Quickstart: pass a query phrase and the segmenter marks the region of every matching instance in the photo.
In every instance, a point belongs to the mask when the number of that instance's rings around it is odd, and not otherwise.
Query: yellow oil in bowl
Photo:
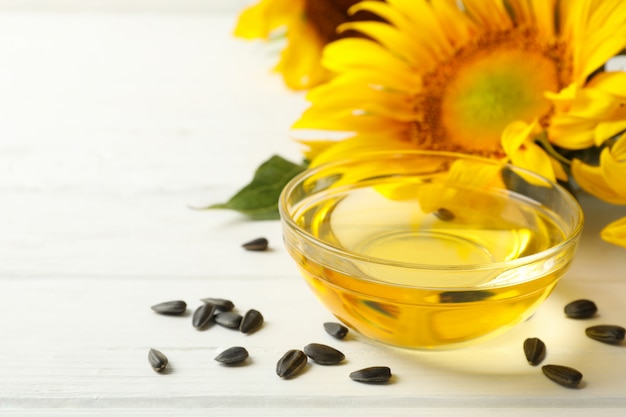
[[[399,154],[384,153],[320,167],[303,174],[286,187],[280,200],[286,246],[312,290],[327,308],[351,328],[372,339],[397,346],[426,349],[455,347],[498,334],[530,316],[553,289],[571,262],[582,223],[582,215],[576,202],[566,191],[544,179],[492,161],[450,154],[410,152]]]

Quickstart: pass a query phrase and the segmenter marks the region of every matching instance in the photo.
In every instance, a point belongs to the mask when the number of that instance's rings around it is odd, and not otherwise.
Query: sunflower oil
[[[322,302],[349,326],[366,336],[392,345],[423,348],[457,347],[488,335],[498,334],[530,316],[534,310],[550,293],[569,264],[570,257],[558,252],[552,257],[532,257],[562,241],[564,234],[556,216],[524,197],[501,190],[496,191],[456,188],[433,188],[432,184],[411,183],[399,186],[385,185],[338,188],[323,196],[302,201],[293,217],[300,227],[328,245],[306,245],[298,248],[288,247],[309,284]]]

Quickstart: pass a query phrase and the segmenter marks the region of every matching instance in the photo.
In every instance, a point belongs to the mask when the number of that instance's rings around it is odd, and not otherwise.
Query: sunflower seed
[[[214,311],[215,313],[216,307],[212,304],[208,303],[204,303],[204,304],[197,308],[194,312],[192,320],[192,324],[195,328],[200,329],[206,327],[213,317]]]
[[[479,290],[477,291],[448,291],[440,293],[439,298],[441,303],[455,303],[476,302],[484,300],[491,297],[495,294],[489,291]]]
[[[170,301],[164,302],[151,306],[151,309],[160,314],[167,315],[178,315],[183,314],[186,310],[187,305],[184,301],[180,300]]]
[[[529,338],[524,341],[523,345],[523,349],[527,360],[529,364],[535,366],[542,362],[545,357],[546,353],[546,347],[543,341],[537,338]]]
[[[214,318],[215,322],[221,326],[233,329],[238,329],[240,326],[242,320],[242,316],[240,314],[228,311],[229,312],[221,312],[215,315]]]
[[[349,377],[353,380],[358,382],[371,383],[383,383],[389,381],[392,375],[389,367],[381,366],[375,366],[366,368],[350,373]]]
[[[577,370],[573,368],[559,365],[546,365],[542,367],[543,374],[551,380],[561,385],[566,387],[573,388],[577,387],[580,383],[583,377],[582,373]]]
[[[151,366],[156,372],[160,372],[164,370],[168,363],[168,359],[163,353],[158,350],[151,348],[148,355],[148,359]]]
[[[317,343],[311,343],[306,345],[303,350],[305,354],[315,362],[322,365],[334,365],[339,363],[345,359],[345,355],[338,350],[332,347],[325,345]]]
[[[295,376],[301,372],[304,368],[308,362],[307,355],[300,350],[288,350],[280,359],[277,364],[276,371],[277,375],[282,378],[291,378]]]
[[[434,216],[443,221],[449,221],[454,220],[455,216],[454,213],[447,209],[442,207],[435,211],[433,213]]]
[[[598,325],[587,328],[585,331],[586,335],[591,338],[598,341],[605,343],[612,344],[616,344],[621,342],[624,338],[626,333],[626,329],[620,326],[610,325]]]
[[[581,299],[579,300],[573,301],[566,305],[564,311],[567,317],[577,319],[584,319],[589,318],[595,315],[597,311],[597,307],[594,302],[586,299]]]
[[[254,309],[251,309],[246,312],[241,321],[240,327],[239,328],[242,333],[251,333],[255,331],[261,327],[264,321],[262,314],[258,311]]]
[[[239,346],[235,346],[225,350],[219,354],[214,358],[217,361],[228,365],[240,363],[246,360],[249,356],[248,351],[244,348]]]
[[[344,339],[349,331],[347,327],[339,323],[329,322],[324,323],[324,328],[327,333],[332,336],[338,339]]]
[[[265,238],[261,237],[250,241],[243,244],[242,247],[247,250],[250,251],[265,251],[268,247],[268,240]]]
[[[220,298],[204,298],[200,300],[205,303],[209,303],[214,305],[218,311],[231,311],[234,307],[234,303],[231,301],[226,299]]]

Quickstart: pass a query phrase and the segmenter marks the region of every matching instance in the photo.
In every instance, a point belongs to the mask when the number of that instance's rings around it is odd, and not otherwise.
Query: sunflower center
[[[509,123],[518,120],[530,122],[536,118],[540,120],[551,112],[550,102],[543,96],[545,91],[559,91],[559,69],[555,60],[538,48],[516,42],[498,42],[486,45],[477,45],[470,54],[466,51],[450,62],[445,64],[426,77],[427,85],[424,105],[426,109],[424,122],[428,125],[431,146],[452,150],[490,155],[501,154],[501,133]]]

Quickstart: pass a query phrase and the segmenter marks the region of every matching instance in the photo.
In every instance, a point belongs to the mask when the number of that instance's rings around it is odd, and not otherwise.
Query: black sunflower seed
[[[234,307],[234,303],[231,301],[227,299],[219,298],[204,298],[200,301],[207,303],[213,304],[216,308],[217,310],[222,311],[231,311]]]
[[[327,322],[323,324],[323,325],[326,332],[330,335],[338,339],[344,339],[347,334],[348,334],[349,330],[347,327],[339,323],[331,322]]]
[[[192,326],[198,329],[201,329],[207,326],[212,319],[216,308],[213,304],[208,303],[204,303],[204,304],[197,308],[194,312],[192,319]]]
[[[612,325],[598,325],[587,328],[585,331],[586,335],[591,338],[598,341],[605,343],[612,344],[616,344],[621,342],[624,338],[626,333],[626,329],[620,326]]]
[[[583,377],[582,373],[575,369],[570,367],[558,365],[546,365],[542,367],[543,374],[553,381],[563,386],[570,388],[578,387]]]
[[[585,299],[579,299],[581,300],[576,300],[569,303],[564,307],[564,311],[567,317],[577,319],[584,319],[589,318],[595,315],[597,311],[597,306],[593,301]]]
[[[249,251],[265,251],[268,247],[268,240],[265,238],[262,237],[255,239],[245,243],[241,246],[245,249]]]
[[[226,349],[215,357],[214,360],[228,365],[240,363],[246,360],[249,356],[248,351],[244,347],[237,346]]]
[[[217,313],[214,317],[215,322],[221,326],[233,329],[238,329],[240,326],[243,317],[239,314],[234,312],[229,311],[227,312],[223,312]]]
[[[185,313],[187,305],[185,301],[179,300],[173,300],[175,301],[170,301],[159,303],[155,305],[151,306],[151,309],[160,314],[167,315],[179,315]]]
[[[148,355],[148,359],[151,366],[156,372],[160,372],[164,370],[168,363],[168,359],[163,353],[158,350],[151,348]]]
[[[322,365],[334,365],[339,363],[345,359],[345,355],[338,350],[332,347],[325,345],[317,343],[311,343],[306,345],[303,350],[305,354],[315,362]]]
[[[543,341],[537,338],[529,338],[524,341],[523,345],[523,349],[527,360],[529,364],[535,366],[541,363],[545,357],[546,353],[546,347]]]
[[[254,309],[251,309],[246,312],[241,321],[239,328],[242,333],[251,333],[255,331],[261,327],[264,321],[262,314],[258,311]]]
[[[287,352],[280,358],[277,364],[276,371],[277,375],[282,378],[291,378],[299,374],[303,370],[306,365],[308,361],[306,354],[300,350],[294,350],[296,349]]]
[[[454,220],[455,216],[454,213],[447,209],[442,207],[437,210],[433,212],[433,215],[437,217],[440,220],[445,221],[449,221]]]
[[[490,298],[495,294],[493,292],[481,290],[476,291],[448,291],[440,293],[439,297],[441,303],[457,303],[476,302],[484,300]]]
[[[358,382],[371,383],[383,383],[389,381],[392,375],[389,367],[383,366],[375,366],[361,369],[357,371],[350,373],[349,377],[353,380]]]

